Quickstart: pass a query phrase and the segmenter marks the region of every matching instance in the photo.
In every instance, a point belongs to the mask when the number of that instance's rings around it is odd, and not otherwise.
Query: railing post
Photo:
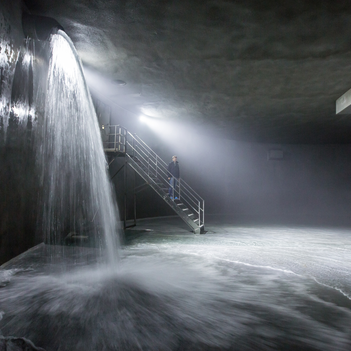
[[[114,135],[114,150],[117,151],[117,144],[116,146],[117,142],[117,126],[115,126],[114,130],[115,128]]]
[[[123,152],[122,144],[123,145],[122,141],[123,139],[122,129],[119,125],[118,141],[118,150],[119,152]]]
[[[174,201],[175,197],[175,177],[172,176],[171,179],[172,181],[173,179],[172,184],[172,196]]]
[[[127,133],[126,129],[123,128],[123,148],[122,152],[125,153],[126,153],[127,142],[126,137],[127,139]]]
[[[121,138],[120,127],[118,127],[118,130],[117,137],[118,135],[117,140],[117,146],[118,144],[117,150],[120,151],[121,151]]]
[[[204,226],[204,218],[205,206],[205,202],[203,199],[203,213],[202,211],[203,215],[203,222],[202,222]]]
[[[201,224],[201,203],[202,202],[198,201],[198,209],[199,213],[198,211],[199,215],[199,227]]]
[[[181,178],[179,178],[178,182],[179,180],[179,201],[181,198]]]

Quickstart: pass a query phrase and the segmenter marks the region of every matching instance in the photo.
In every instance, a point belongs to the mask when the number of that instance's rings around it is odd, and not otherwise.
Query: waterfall
[[[41,227],[46,243],[54,245],[64,245],[74,238],[79,238],[85,246],[98,247],[101,252],[107,252],[108,262],[115,263],[117,258],[119,241],[118,236],[117,206],[113,196],[112,188],[108,178],[107,167],[96,114],[85,79],[81,62],[71,40],[62,30],[58,34],[52,35],[50,43],[51,53],[48,75],[44,117],[41,124],[41,142],[38,148],[38,159],[41,171],[41,183],[43,191],[43,216]]]

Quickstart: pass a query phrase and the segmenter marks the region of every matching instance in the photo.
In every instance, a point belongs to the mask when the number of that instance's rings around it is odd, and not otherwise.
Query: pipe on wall
[[[64,30],[62,26],[54,19],[50,17],[41,16],[37,15],[32,15],[23,11],[22,20],[22,25],[25,38],[29,38],[37,40],[44,41],[48,40],[48,39],[51,34],[55,34],[59,30]]]

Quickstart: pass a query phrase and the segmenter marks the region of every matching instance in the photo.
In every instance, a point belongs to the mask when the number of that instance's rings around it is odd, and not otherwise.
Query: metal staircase
[[[191,229],[195,233],[200,234],[205,232],[204,219],[204,210],[205,202],[181,177],[177,182],[176,188],[171,187],[168,180],[169,174],[167,169],[168,165],[144,142],[136,135],[129,132],[124,128],[118,125],[110,125],[108,126],[103,126],[103,143],[105,152],[108,153],[126,157],[126,163],[155,191],[177,214]],[[170,186],[172,189],[172,199],[168,194]]]

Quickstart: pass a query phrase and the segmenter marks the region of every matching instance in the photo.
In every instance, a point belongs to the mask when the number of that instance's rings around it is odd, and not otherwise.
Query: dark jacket
[[[180,176],[179,164],[177,160],[175,164],[173,161],[169,163],[168,168],[169,177],[172,177],[179,178]]]

